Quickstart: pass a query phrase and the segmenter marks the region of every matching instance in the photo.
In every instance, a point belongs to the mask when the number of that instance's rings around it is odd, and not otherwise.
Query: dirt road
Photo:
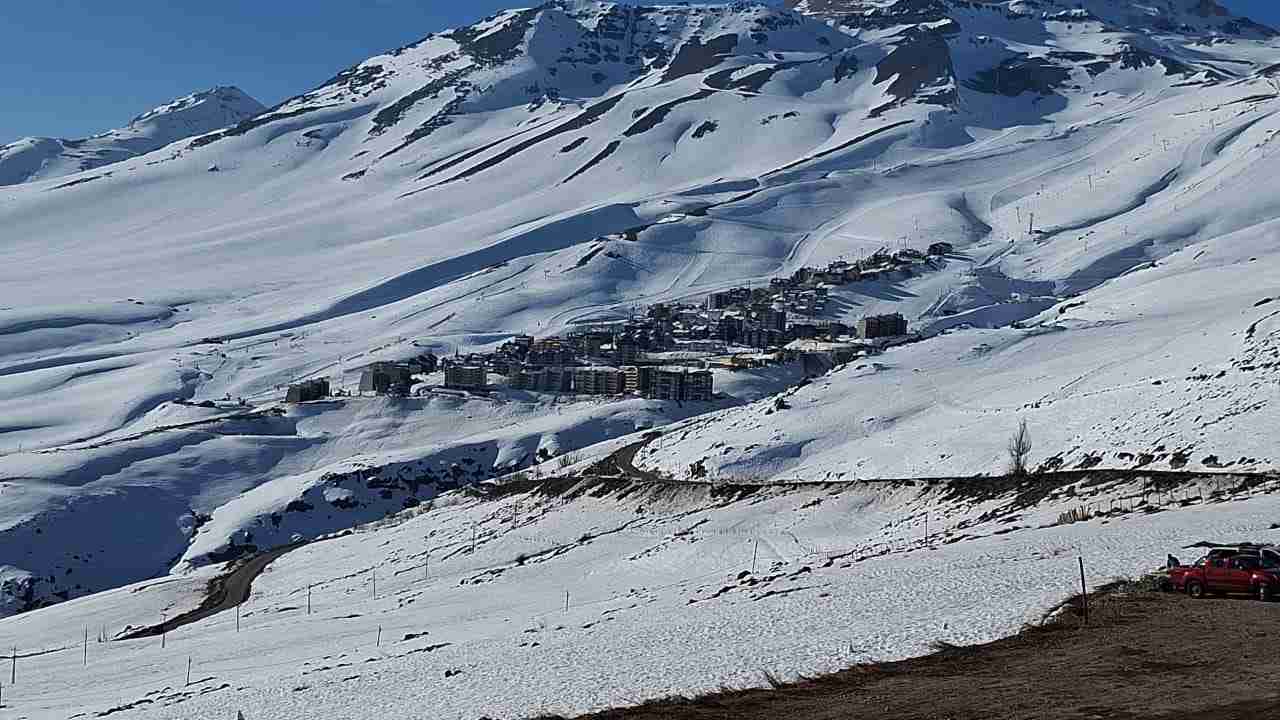
[[[158,636],[233,608],[247,600],[251,591],[253,581],[276,559],[307,543],[295,543],[255,555],[240,564],[227,574],[214,579],[210,583],[208,594],[200,607],[156,625],[131,631],[116,639],[125,640]]]

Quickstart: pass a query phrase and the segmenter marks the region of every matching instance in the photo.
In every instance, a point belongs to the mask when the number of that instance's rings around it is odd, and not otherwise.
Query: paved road
[[[280,547],[255,555],[229,573],[215,578],[210,582],[209,593],[200,607],[156,625],[134,630],[116,639],[126,640],[157,636],[234,608],[249,598],[253,581],[276,559],[306,544],[302,542]]]

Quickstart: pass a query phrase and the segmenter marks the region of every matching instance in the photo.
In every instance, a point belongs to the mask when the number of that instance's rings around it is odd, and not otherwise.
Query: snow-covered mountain
[[[638,463],[681,478],[692,472],[741,478],[963,475],[995,472],[1009,428],[1027,416],[1035,434],[1037,464],[1274,469],[1276,454],[1253,430],[1276,421],[1276,202],[1263,189],[1278,168],[1269,148],[1279,127],[1274,34],[1205,2],[1163,3],[1149,14],[1123,2],[814,2],[790,11],[750,4],[642,7],[584,0],[559,0],[531,9],[509,11],[368,60],[275,108],[113,165],[0,189],[0,584],[10,611],[158,575],[183,559],[185,567],[363,521],[452,487],[455,466],[473,480],[524,467],[540,453],[562,454],[668,422],[689,423],[646,448]],[[957,250],[927,273],[839,287],[830,320],[899,311],[929,339],[812,382],[776,404],[786,377],[721,377],[733,400],[676,409],[649,401],[563,403],[532,395],[498,399],[351,400],[277,409],[281,386],[305,376],[347,376],[366,361],[495,346],[516,333],[548,334],[585,321],[623,317],[634,305],[681,299],[903,244],[922,247],[941,239]]]
[[[57,178],[109,165],[140,156],[181,140],[235,124],[264,112],[266,108],[236,87],[217,87],[180,98],[135,117],[126,127],[80,139],[58,139],[46,137],[28,137],[0,147],[0,186]]]
[[[878,26],[896,26],[905,23],[954,23],[956,9],[976,9],[999,12],[1012,20],[1075,22],[1098,22],[1110,29],[1130,30],[1144,34],[1175,34],[1214,40],[1229,38],[1269,39],[1276,36],[1275,30],[1244,17],[1236,16],[1214,0],[1167,0],[1150,4],[1121,0],[1016,0],[1000,2],[971,2],[967,0],[787,0],[787,5],[807,14],[834,19],[853,27]]]

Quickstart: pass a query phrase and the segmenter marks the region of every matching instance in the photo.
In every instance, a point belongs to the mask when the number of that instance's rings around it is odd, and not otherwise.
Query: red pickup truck
[[[1183,591],[1193,598],[1203,598],[1207,593],[1220,594],[1250,594],[1264,601],[1280,596],[1280,557],[1273,552],[1244,552],[1235,549],[1217,548],[1191,566],[1176,565],[1167,569],[1169,581],[1174,590]]]

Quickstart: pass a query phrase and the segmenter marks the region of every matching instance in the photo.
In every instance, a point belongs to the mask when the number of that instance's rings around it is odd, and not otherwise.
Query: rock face
[[[1276,30],[1236,15],[1212,0],[1186,0],[1142,7],[1120,0],[1019,0],[1003,3],[975,2],[968,0],[788,0],[789,7],[856,31],[889,33],[889,54],[879,62],[876,83],[888,83],[886,93],[895,99],[875,109],[874,115],[912,101],[948,106],[956,102],[956,85],[983,93],[1015,97],[1025,93],[1043,97],[1070,85],[1074,74],[1095,76],[1112,69],[1136,70],[1159,65],[1167,74],[1209,81],[1225,80],[1230,74],[1216,67],[1179,62],[1176,47],[1189,35],[1208,43],[1228,41],[1234,38],[1265,39],[1277,36]],[[1028,29],[1040,24],[1091,24],[1104,33],[1142,33],[1120,44],[1120,52],[1050,51],[1034,56],[1015,49],[1004,50],[1002,58],[981,57],[980,65],[957,72],[955,54],[991,43],[990,27],[1012,21]],[[1182,35],[1170,45],[1153,36],[1154,31]]]
[[[987,2],[976,0],[788,0],[787,5],[805,13],[829,18],[853,27],[867,28],[936,22],[963,12],[978,9],[998,12],[1010,18],[1043,19],[1065,21],[1095,20],[1111,26],[1197,34],[1260,38],[1275,37],[1275,30],[1244,17],[1237,16],[1214,0],[1172,0],[1161,3],[1135,3],[1128,0],[1011,0],[1004,2]]]
[[[222,139],[242,135],[262,125],[327,110],[345,104],[377,103],[368,137],[395,136],[401,141],[376,156],[378,161],[397,154],[451,126],[469,114],[527,106],[530,112],[562,111],[584,98],[600,98],[626,86],[676,82],[720,68],[742,69],[757,63],[773,65],[798,56],[810,61],[852,47],[853,39],[816,19],[761,6],[738,4],[727,7],[642,7],[584,0],[553,0],[534,9],[503,12],[470,26],[426,37],[416,43],[349,68],[316,89],[285,102],[270,113],[194,140],[190,147],[200,147]],[[602,104],[588,110],[582,125],[607,113],[614,106]],[[575,124],[539,137],[546,139],[580,128]]]
[[[218,87],[183,97],[138,116],[125,127],[83,139],[25,138],[0,148],[0,186],[51,179],[99,168],[154,151],[174,142],[232,125],[262,112],[267,108],[236,87]]]
[[[888,83],[886,91],[894,100],[873,110],[873,116],[877,116],[890,107],[913,101],[939,105],[950,106],[956,99],[955,87],[956,81],[952,56],[945,37],[939,32],[929,29],[913,28],[891,52],[878,63],[875,84]]]

